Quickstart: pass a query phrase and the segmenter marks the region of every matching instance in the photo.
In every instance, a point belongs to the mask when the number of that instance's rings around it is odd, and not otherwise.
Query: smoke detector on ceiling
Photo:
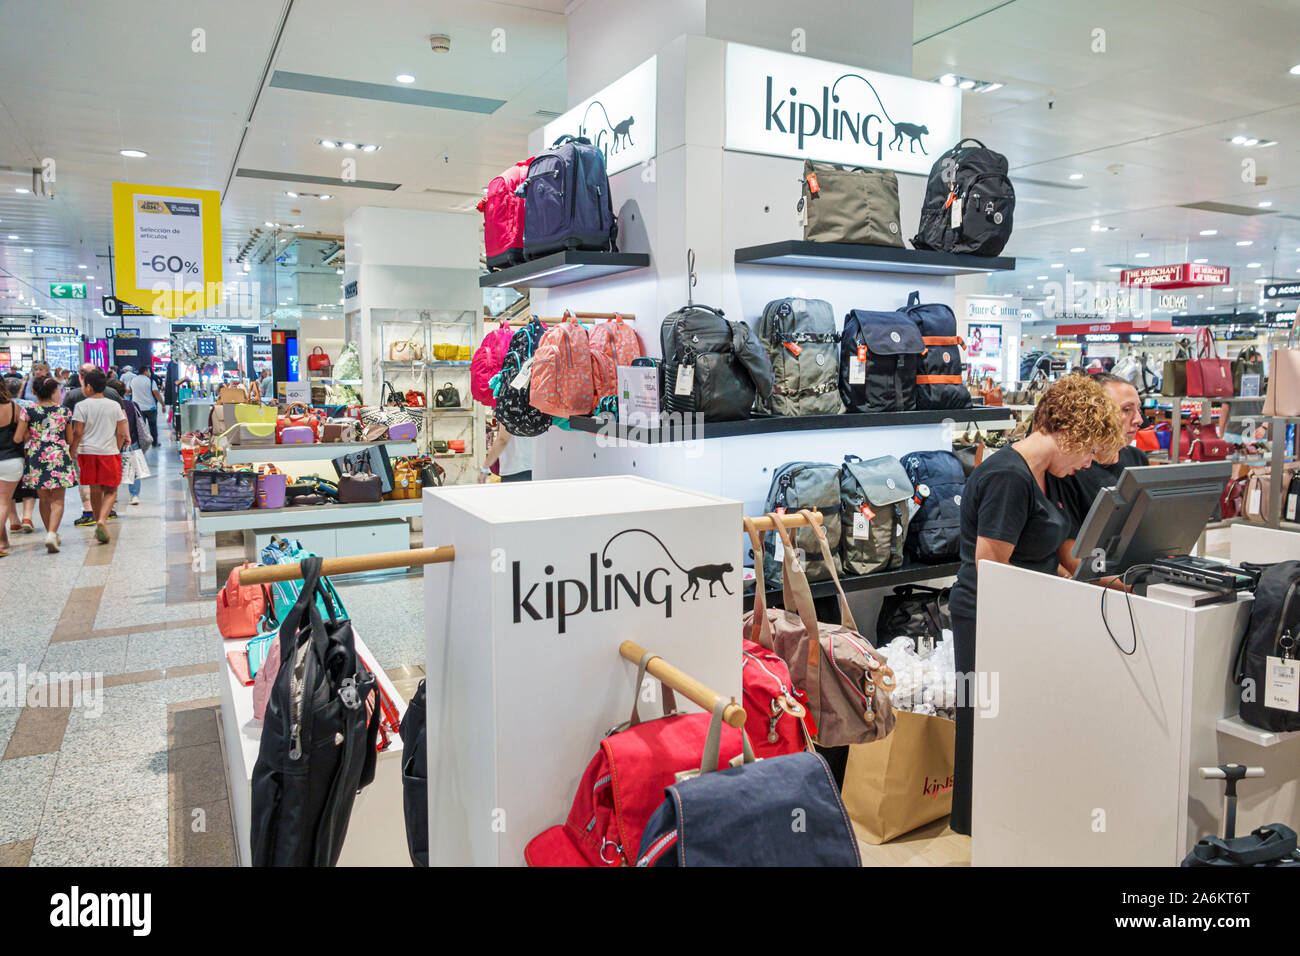
[[[446,53],[450,51],[451,39],[449,35],[443,34],[434,34],[429,36],[431,48],[436,53]]]

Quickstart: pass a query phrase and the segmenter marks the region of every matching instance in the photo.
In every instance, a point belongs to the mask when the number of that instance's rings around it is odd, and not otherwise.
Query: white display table
[[[455,561],[425,567],[425,614],[427,633],[430,865],[521,865],[525,844],[541,830],[565,821],[580,777],[605,732],[630,716],[636,669],[618,656],[621,641],[633,640],[720,693],[741,697],[741,576],[737,554],[742,512],[738,502],[631,477],[462,486],[424,490],[424,527],[437,529],[437,543],[455,547]],[[706,571],[714,565],[714,580],[695,580],[683,567]],[[658,703],[642,703],[643,714],[657,713]]]
[[[404,821],[401,769],[402,761],[402,740],[395,735],[388,749],[378,754],[374,782],[357,794],[338,866],[411,866]],[[247,638],[222,641],[220,666],[222,670],[221,739],[232,820],[235,828],[237,858],[241,866],[250,866],[251,778],[259,750],[262,722],[253,718],[253,687],[241,684],[225,659],[226,652],[246,643]],[[404,717],[407,705],[377,663],[372,653],[358,635],[356,649],[373,669],[378,680]]]

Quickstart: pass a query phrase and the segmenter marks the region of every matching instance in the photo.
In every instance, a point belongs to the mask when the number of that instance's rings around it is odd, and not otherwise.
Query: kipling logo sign
[[[653,157],[655,148],[656,93],[657,59],[652,57],[593,96],[546,125],[543,130],[544,145],[549,146],[565,134],[589,140],[606,158],[606,171],[610,175],[648,161]]]
[[[633,607],[652,606],[661,608],[665,618],[672,618],[675,602],[716,598],[716,587],[732,596],[724,578],[735,570],[731,563],[704,564],[688,567],[683,566],[664,542],[653,532],[639,528],[630,528],[616,533],[607,540],[599,553],[589,551],[586,577],[557,578],[555,564],[544,565],[540,580],[526,573],[521,561],[512,561],[512,622],[555,620],[558,634],[566,633],[568,619],[584,613],[594,614]],[[652,539],[666,559],[666,564],[616,562],[615,557],[620,549],[612,547],[623,536],[644,536]]]
[[[910,152],[920,148],[922,154],[928,155],[921,140],[930,132],[927,125],[895,120],[891,117],[874,85],[859,73],[845,73],[829,87],[821,86],[820,103],[798,100],[799,90],[793,85],[786,92],[775,88],[773,75],[766,75],[766,129],[796,136],[798,150],[803,151],[807,140],[817,137],[839,141],[849,140],[874,149],[877,162],[883,159],[885,144],[884,134],[892,126],[892,137],[888,142],[888,149],[901,151],[906,143]],[[847,106],[853,81],[864,83],[876,105],[865,103],[866,112],[841,107],[842,100]]]

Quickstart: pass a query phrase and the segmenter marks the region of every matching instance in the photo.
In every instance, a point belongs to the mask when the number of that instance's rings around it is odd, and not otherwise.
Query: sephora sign
[[[927,175],[937,156],[956,144],[960,137],[960,90],[928,82],[736,44],[727,44],[725,72],[726,149],[831,162]]]

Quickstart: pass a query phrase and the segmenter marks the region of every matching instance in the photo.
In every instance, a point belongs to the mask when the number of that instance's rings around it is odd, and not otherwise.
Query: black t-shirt
[[[1009,563],[1019,567],[1055,575],[1058,567],[1057,550],[1068,539],[1068,520],[1062,508],[1049,498],[1039,486],[1026,460],[1011,446],[988,458],[972,473],[965,486],[961,509],[960,567],[950,601],[952,613],[974,618],[976,609],[976,547],[978,538],[983,537],[1015,544]]]
[[[1047,492],[1052,499],[1063,508],[1069,524],[1069,538],[1076,538],[1086,516],[1101,489],[1116,486],[1125,468],[1148,466],[1149,462],[1147,454],[1133,446],[1126,446],[1120,450],[1118,462],[1108,465],[1095,463],[1066,478],[1057,478],[1049,474],[1047,478]]]
[[[83,390],[79,387],[68,391],[63,400],[62,405],[72,411],[85,397]],[[106,386],[104,391],[102,397],[108,398],[116,402],[121,406],[123,405],[123,400],[119,393],[112,387]]]

